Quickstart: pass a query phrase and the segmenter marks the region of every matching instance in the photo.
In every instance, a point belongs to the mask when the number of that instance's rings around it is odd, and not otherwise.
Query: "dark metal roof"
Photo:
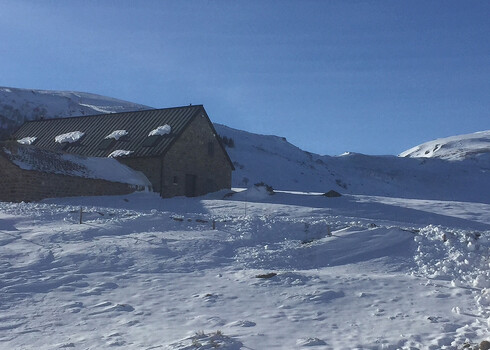
[[[147,157],[163,155],[194,118],[198,115],[207,115],[202,105],[190,106],[129,112],[77,117],[48,119],[28,122],[21,126],[13,135],[18,140],[27,137],[36,137],[35,147],[52,150],[61,150],[65,152],[78,154],[86,156],[106,157],[113,151],[118,149],[132,151],[130,157]],[[171,125],[171,134],[162,136],[152,147],[144,146],[150,132],[158,127],[166,124]],[[55,136],[80,130],[84,135],[79,142],[61,145],[55,142]],[[129,136],[116,141],[108,148],[104,149],[100,145],[104,138],[116,130],[127,130]]]

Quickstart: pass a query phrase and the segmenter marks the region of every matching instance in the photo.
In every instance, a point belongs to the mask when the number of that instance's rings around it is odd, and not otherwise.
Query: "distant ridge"
[[[89,115],[149,109],[152,107],[90,93],[69,91],[58,91],[25,89],[5,87],[0,87],[0,138],[8,137],[15,129],[26,121],[44,118],[69,117],[74,116]]]
[[[421,144],[403,152],[398,156],[405,157],[417,158],[421,157],[426,158],[437,158],[449,160],[460,160],[469,159],[480,160],[481,157],[488,158],[490,154],[490,130],[483,131],[474,133],[448,137],[438,139]]]

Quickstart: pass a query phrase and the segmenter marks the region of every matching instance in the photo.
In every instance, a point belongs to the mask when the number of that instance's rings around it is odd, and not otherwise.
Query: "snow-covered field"
[[[465,343],[474,344],[490,338],[490,205],[479,203],[403,199],[362,195],[346,195],[337,199],[306,193],[277,193],[271,196],[254,188],[223,199],[224,192],[197,198],[162,199],[151,193],[139,193],[127,196],[53,199],[38,203],[0,203],[0,349],[7,349],[273,349],[462,349]],[[79,224],[79,207],[83,207],[83,223]]]

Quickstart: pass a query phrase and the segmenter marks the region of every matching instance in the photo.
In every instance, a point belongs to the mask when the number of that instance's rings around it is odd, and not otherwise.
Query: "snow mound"
[[[171,128],[168,124],[164,124],[166,125],[160,126],[150,132],[148,136],[159,136],[163,135],[170,134],[171,130]]]
[[[437,158],[449,160],[455,160],[474,159],[478,157],[484,156],[488,157],[490,153],[490,130],[444,138],[442,138],[427,142],[400,153],[399,157],[409,157],[416,158],[420,157],[429,158]]]
[[[75,132],[71,132],[59,135],[55,137],[55,142],[58,143],[73,143],[78,141],[82,136],[83,138],[84,133],[80,131],[73,131]]]
[[[118,140],[123,137],[129,134],[128,133],[126,130],[116,130],[112,132],[112,133],[105,137],[105,139],[109,139],[111,138],[117,140]]]
[[[113,158],[122,157],[130,155],[134,151],[124,150],[116,150],[112,152],[108,155],[109,158]]]
[[[27,137],[17,140],[18,143],[24,145],[30,145],[34,143],[37,138],[38,137]]]
[[[490,262],[487,260],[490,255],[490,231],[476,232],[469,232],[465,230],[444,229],[435,225],[430,225],[421,229],[417,236],[415,236],[415,241],[418,245],[414,259],[417,265],[417,271],[422,274],[431,278],[450,280],[454,286],[460,286],[464,285],[471,286],[475,288],[490,288]]]

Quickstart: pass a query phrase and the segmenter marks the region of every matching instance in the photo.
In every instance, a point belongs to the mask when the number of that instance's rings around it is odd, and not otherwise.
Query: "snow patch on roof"
[[[25,137],[16,141],[19,143],[25,145],[30,145],[34,143],[37,138],[38,137]]]
[[[161,135],[169,134],[171,132],[171,128],[170,125],[166,124],[162,126],[160,126],[150,132],[148,136]]]
[[[59,135],[55,137],[55,142],[58,143],[73,143],[78,141],[84,134],[83,132],[79,131],[73,131],[75,132],[71,132]]]
[[[133,151],[125,150],[116,150],[114,151],[107,156],[110,158],[114,158],[126,156],[127,156],[134,152]]]
[[[116,130],[112,132],[112,133],[105,137],[105,139],[114,138],[112,139],[118,140],[123,137],[129,134],[128,133],[126,130]]]

